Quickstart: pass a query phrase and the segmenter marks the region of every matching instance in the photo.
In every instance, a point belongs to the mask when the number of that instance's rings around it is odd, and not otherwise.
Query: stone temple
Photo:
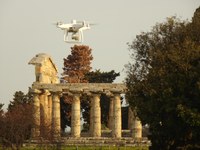
[[[127,89],[124,84],[98,83],[59,83],[59,79],[57,75],[58,71],[50,55],[42,53],[38,54],[29,61],[29,64],[35,65],[35,81],[32,85],[31,91],[33,94],[33,119],[34,121],[32,131],[32,138],[36,139],[41,137],[44,130],[49,130],[54,138],[61,138],[61,134],[60,101],[60,97],[63,94],[67,94],[73,97],[71,113],[71,131],[70,138],[74,138],[78,139],[82,137],[81,134],[81,121],[80,98],[82,94],[87,94],[90,98],[90,129],[87,135],[88,137],[97,138],[103,138],[101,127],[101,118],[100,95],[103,93],[110,97],[109,124],[110,133],[107,138],[115,139],[119,139],[123,138],[121,108],[121,104],[120,95],[125,93]],[[130,134],[130,138],[137,139],[142,138],[142,126],[140,120],[136,117],[131,109],[129,109],[129,116],[128,123]],[[40,127],[44,124],[44,128]]]

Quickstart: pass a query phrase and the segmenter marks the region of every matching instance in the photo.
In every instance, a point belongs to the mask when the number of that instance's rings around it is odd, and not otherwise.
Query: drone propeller
[[[89,24],[91,26],[97,25],[99,24],[91,21],[86,21],[86,24]]]
[[[89,23],[89,25],[94,26],[94,25],[98,25],[98,23]]]
[[[76,23],[80,24],[84,23],[82,24],[88,24],[94,26],[92,25],[97,25],[97,23],[95,23],[88,21],[78,21],[74,20],[72,21],[76,21]]]
[[[57,25],[61,25],[64,24],[60,21],[58,22],[51,23],[54,25],[59,26]]]

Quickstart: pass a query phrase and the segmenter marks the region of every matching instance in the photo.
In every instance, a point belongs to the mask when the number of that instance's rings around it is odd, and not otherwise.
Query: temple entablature
[[[35,90],[40,90],[41,92],[45,90],[47,90],[50,92],[62,92],[63,94],[68,93],[81,93],[85,94],[94,93],[104,94],[108,95],[112,93],[116,93],[123,94],[125,93],[127,89],[125,85],[126,84],[116,83],[112,83],[114,84],[108,83],[59,83],[61,84],[56,83],[52,84],[46,83],[42,83],[34,82],[32,85],[32,89]]]

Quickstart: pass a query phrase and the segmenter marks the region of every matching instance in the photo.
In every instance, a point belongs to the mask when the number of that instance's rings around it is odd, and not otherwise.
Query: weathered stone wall
[[[55,92],[51,92],[51,94],[48,90],[44,89],[40,90],[34,89],[32,89],[32,93],[34,94],[33,105],[34,110],[33,114],[33,118],[34,122],[33,121],[32,136],[33,138],[42,137],[46,137],[51,131],[56,137],[60,135],[60,104],[59,93]],[[42,83],[48,84],[59,83],[59,80],[57,75],[58,71],[55,65],[52,60],[51,56],[47,54],[43,53],[39,53],[41,54],[38,54],[29,61],[29,64],[31,64],[35,66],[35,75],[36,79],[35,83],[43,84]]]
[[[32,60],[28,63],[31,64],[35,65],[35,70],[36,82],[43,83],[57,83],[59,82],[57,74],[58,72],[56,67],[52,60],[52,59],[48,54],[40,53],[41,54],[37,54],[34,58],[30,59]]]

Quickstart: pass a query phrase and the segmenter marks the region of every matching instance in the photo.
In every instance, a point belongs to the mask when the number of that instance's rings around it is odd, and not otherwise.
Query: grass
[[[43,147],[36,146],[38,147],[23,147],[19,150],[148,150],[148,147],[119,147],[115,146],[117,147],[113,146],[101,146],[103,147],[99,146],[95,147],[93,146],[89,147],[91,146],[66,146],[58,147],[54,147],[46,146],[48,147],[42,146]],[[0,145],[0,149],[2,148]],[[8,149],[6,150],[10,150],[12,149]]]
[[[119,147],[109,146],[111,147],[107,146],[108,147],[103,146],[105,147],[66,147],[62,150],[148,150],[148,148],[146,147]]]

